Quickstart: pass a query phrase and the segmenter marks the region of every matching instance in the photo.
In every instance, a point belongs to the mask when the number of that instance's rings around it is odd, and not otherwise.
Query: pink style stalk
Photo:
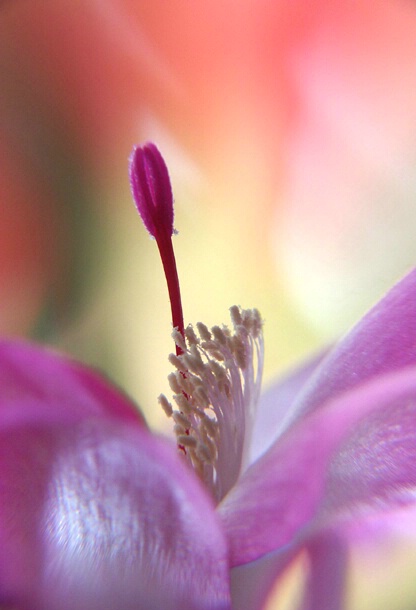
[[[264,610],[286,569],[301,553],[308,557],[309,572],[300,607],[312,610],[342,610],[346,604],[348,565],[351,549],[380,548],[390,535],[404,530],[408,543],[416,535],[416,271],[404,278],[331,350],[278,383],[258,402],[263,356],[262,321],[257,311],[231,307],[232,327],[184,326],[173,251],[169,250],[173,228],[172,190],[164,161],[153,143],[134,149],[129,168],[133,194],[144,224],[158,243],[167,278],[176,288],[169,287],[177,352],[169,358],[176,370],[169,378],[175,399],[159,398],[162,407],[173,422],[177,445],[151,432],[134,404],[99,374],[51,350],[20,341],[0,342],[0,604],[23,610],[157,610]]]

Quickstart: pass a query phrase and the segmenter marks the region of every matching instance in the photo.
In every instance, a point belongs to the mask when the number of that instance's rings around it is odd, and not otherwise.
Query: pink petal
[[[296,418],[321,406],[329,399],[342,392],[351,388],[376,375],[393,371],[416,362],[416,268],[395,286],[346,336],[331,352],[304,387],[293,408],[292,418]]]
[[[0,568],[0,602],[33,610],[139,608],[228,608],[228,570],[227,549],[210,500],[192,473],[180,462],[175,450],[150,434],[134,405],[98,374],[51,351],[21,342],[3,341],[0,345]]]
[[[408,368],[378,377],[338,397],[292,426],[266,454],[250,467],[220,505],[219,510],[230,541],[232,565],[239,565],[292,542],[304,528],[320,521],[327,525],[344,513],[370,512],[382,504],[388,509],[395,505],[413,502],[416,477],[416,367]]]
[[[56,425],[17,426],[0,434],[0,469],[1,473],[0,523],[0,602],[33,610],[105,610],[208,609],[229,609],[227,548],[212,503],[196,478],[180,460],[173,448],[149,434],[145,428],[100,417],[60,426]]]
[[[32,422],[53,422],[68,423],[100,414],[133,422],[137,425],[146,425],[139,411],[122,393],[96,372],[51,350],[20,341],[12,341],[2,340],[0,344],[0,430],[6,426]]]

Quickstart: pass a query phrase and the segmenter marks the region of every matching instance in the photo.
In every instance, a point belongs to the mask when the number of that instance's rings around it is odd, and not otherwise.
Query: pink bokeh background
[[[128,190],[127,161],[133,144],[150,139],[157,141],[170,167],[176,200],[177,254],[186,321],[227,322],[227,308],[235,303],[247,307],[258,306],[266,320],[266,378],[342,333],[395,281],[414,265],[416,258],[415,226],[416,80],[416,6],[406,1],[332,3],[324,0],[219,2],[90,0],[85,2],[28,0],[0,4],[0,190],[2,213],[0,253],[1,332],[35,337],[53,343],[98,366],[122,383],[157,422],[154,397],[165,388],[166,356],[171,348],[167,297],[156,249],[136,219]]]

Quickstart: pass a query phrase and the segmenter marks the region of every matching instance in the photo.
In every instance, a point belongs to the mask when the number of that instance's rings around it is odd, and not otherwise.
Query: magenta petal
[[[35,610],[155,610],[161,608],[184,610],[229,609],[227,548],[212,503],[194,476],[180,460],[173,448],[148,433],[146,429],[101,418],[86,420],[66,426],[15,427],[0,435],[0,469],[1,473],[0,523],[0,602]]]
[[[69,423],[85,418],[102,414],[138,424],[146,425],[137,408],[113,386],[98,373],[49,349],[21,341],[12,341],[2,340],[0,344],[0,430],[6,426],[32,422],[51,422]]]
[[[294,418],[318,408],[334,396],[355,386],[376,375],[393,371],[416,362],[416,270],[413,271],[400,281],[346,336],[328,355],[305,386],[294,407]]]
[[[235,488],[229,493],[218,508],[230,541],[232,565],[239,565],[292,542],[306,526],[310,527],[319,520],[328,525],[345,512],[349,514],[359,511],[372,511],[381,504],[389,508],[397,504],[413,502],[415,497],[416,473],[416,367],[409,368],[374,379],[336,398],[325,406],[294,424],[269,451],[246,471]]]

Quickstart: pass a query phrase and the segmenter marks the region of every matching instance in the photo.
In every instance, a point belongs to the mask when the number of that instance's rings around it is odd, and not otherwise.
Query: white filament
[[[169,360],[177,370],[169,375],[169,382],[174,395],[176,410],[163,394],[159,397],[159,401],[167,416],[173,419],[178,448],[211,491],[218,503],[234,484],[239,476],[247,454],[251,431],[260,389],[263,365],[263,347],[262,320],[257,309],[245,310],[233,305],[230,309],[233,328],[214,326],[209,330],[203,323],[197,323],[197,334],[191,325],[187,327],[184,338],[176,328],[173,332],[173,338],[183,352],[180,356],[170,355]]]

